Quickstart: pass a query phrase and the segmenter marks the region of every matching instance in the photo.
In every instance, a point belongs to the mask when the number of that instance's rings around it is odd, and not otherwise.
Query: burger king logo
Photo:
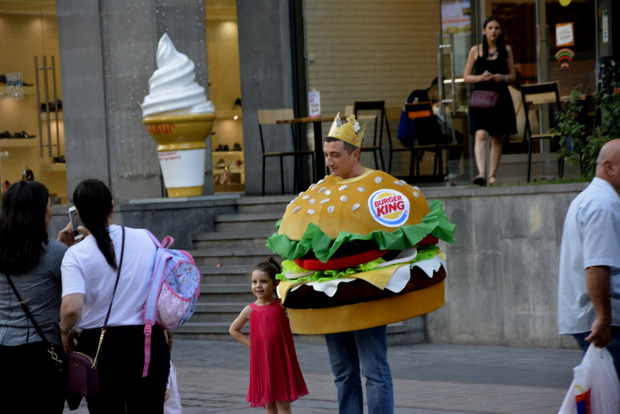
[[[384,226],[389,227],[398,227],[407,222],[410,212],[410,203],[408,198],[403,194],[395,190],[389,189],[381,189],[374,192],[368,199],[368,209],[375,221]]]

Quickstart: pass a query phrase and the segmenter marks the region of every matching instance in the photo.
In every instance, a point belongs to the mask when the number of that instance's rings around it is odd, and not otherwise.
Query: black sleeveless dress
[[[469,108],[470,118],[470,125],[469,132],[474,135],[476,130],[485,130],[491,135],[498,136],[515,134],[517,131],[515,111],[511,96],[506,82],[485,81],[474,84],[474,90],[488,90],[495,91],[499,94],[497,103],[495,107],[486,109]],[[481,55],[476,61],[474,67],[474,75],[479,75],[487,71],[495,74],[499,73],[504,74],[508,72],[506,59],[502,58],[497,58],[493,60],[484,59]]]

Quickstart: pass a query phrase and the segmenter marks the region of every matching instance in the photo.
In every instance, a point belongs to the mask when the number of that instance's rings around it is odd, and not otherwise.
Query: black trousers
[[[144,326],[132,326],[108,327],[104,337],[98,359],[100,394],[86,398],[90,414],[121,414],[142,413],[163,414],[164,397],[169,373],[170,353],[165,339],[163,330],[158,326],[153,327],[150,364],[147,378],[142,378],[144,362]],[[94,357],[96,353],[101,331],[101,328],[82,331],[76,349],[81,352]]]
[[[12,414],[19,413],[28,414],[49,413],[54,414],[63,412],[66,392],[66,368],[60,371],[48,352],[48,348],[44,342],[35,342],[19,346],[10,347],[0,346],[0,405],[0,414]],[[54,345],[55,350],[60,358],[65,360],[61,345]]]

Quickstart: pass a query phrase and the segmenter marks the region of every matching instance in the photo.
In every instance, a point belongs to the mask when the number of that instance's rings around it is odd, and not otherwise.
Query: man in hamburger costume
[[[352,114],[343,123],[338,113],[324,143],[324,155],[331,174],[311,186],[289,204],[283,217],[277,224],[277,232],[268,239],[267,246],[285,259],[277,293],[288,310],[292,331],[301,334],[325,334],[332,369],[337,387],[340,413],[363,413],[363,397],[360,370],[366,378],[367,401],[370,413],[389,414],[393,412],[393,394],[391,373],[387,360],[386,325],[431,312],[444,304],[445,256],[436,245],[439,239],[452,243],[454,227],[448,220],[439,202],[435,201],[429,206],[419,190],[386,173],[366,168],[359,163],[364,130]]]

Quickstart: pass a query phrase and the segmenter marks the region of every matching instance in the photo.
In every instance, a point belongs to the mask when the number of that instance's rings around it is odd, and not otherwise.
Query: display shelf
[[[212,154],[213,169],[221,169],[224,167],[220,167],[222,161],[224,161],[224,164],[230,168],[239,168],[243,169],[244,154],[242,150],[238,151],[213,151]],[[239,160],[241,161],[241,165],[230,165]]]
[[[216,119],[224,120],[229,119],[235,119],[234,117],[236,116],[238,120],[242,120],[242,111],[239,109],[234,109],[232,110],[218,110],[216,113]]]
[[[31,138],[4,138],[0,139],[0,148],[30,147],[38,146],[39,142],[38,138],[35,137]]]
[[[215,157],[219,154],[226,155],[241,155],[241,159],[243,156],[243,150],[231,151],[215,151],[215,149],[212,153],[213,157]]]
[[[66,170],[66,163],[53,163],[51,164],[43,164],[42,163],[41,168],[43,172],[65,172]]]

